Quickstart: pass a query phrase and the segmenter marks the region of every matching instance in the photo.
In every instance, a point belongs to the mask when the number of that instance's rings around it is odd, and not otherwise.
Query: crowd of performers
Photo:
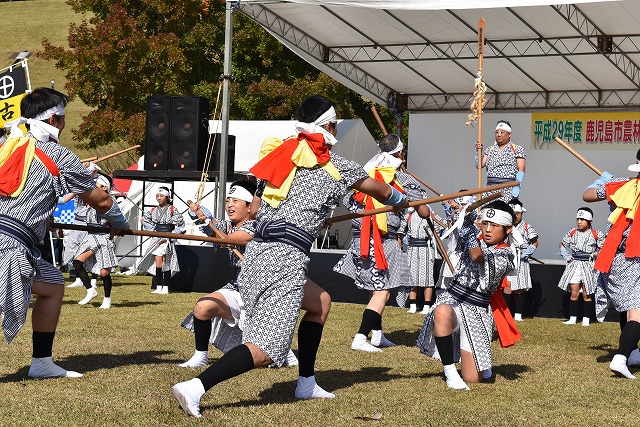
[[[370,290],[370,298],[350,347],[355,351],[378,352],[394,344],[383,334],[382,317],[392,291],[397,291],[397,302],[416,314],[419,291],[424,296],[424,321],[416,344],[421,353],[441,361],[448,388],[463,390],[492,376],[492,340],[496,329],[502,347],[512,346],[521,338],[516,322],[523,321],[524,294],[532,287],[529,263],[539,243],[536,229],[522,218],[526,210],[519,197],[525,173],[525,149],[511,142],[511,124],[501,120],[496,126],[495,141],[476,161],[476,167],[487,169],[487,185],[517,180],[520,184],[476,211],[474,197],[466,196],[444,202],[444,216],[439,216],[426,203],[410,208],[408,202],[427,198],[417,178],[404,169],[404,145],[397,135],[390,134],[377,141],[379,153],[362,166],[330,151],[337,142],[337,117],[332,101],[316,94],[304,100],[295,113],[296,135],[285,139],[269,138],[262,145],[258,162],[251,170],[258,183],[245,180],[232,183],[225,202],[226,218],[215,218],[205,206],[189,201],[189,217],[207,234],[225,241],[212,249],[227,248],[235,275],[224,287],[199,299],[181,325],[194,333],[194,355],[179,366],[186,368],[207,367],[193,379],[173,385],[172,394],[189,416],[200,417],[200,400],[207,391],[223,381],[258,367],[298,366],[299,375],[294,394],[297,399],[335,398],[315,381],[315,360],[331,304],[330,295],[306,276],[310,249],[332,210],[342,203],[351,213],[390,205],[391,211],[352,219],[352,244],[333,270],[353,279],[356,288]],[[113,181],[93,164],[85,164],[57,142],[65,124],[64,111],[68,97],[52,89],[40,88],[25,96],[21,104],[22,117],[6,125],[11,133],[0,144],[0,172],[9,177],[0,182],[0,300],[5,338],[10,343],[25,322],[31,294],[36,296],[33,312],[33,353],[29,377],[81,377],[53,363],[51,352],[63,294],[63,275],[40,257],[35,245],[43,239],[47,222],[59,199],[75,199],[75,224],[110,225],[110,232],[70,231],[65,234],[64,262],[72,264],[78,279],[69,287],[84,286],[87,295],[78,304],[86,305],[97,296],[97,276],[103,281],[104,297],[100,308],[111,308],[112,270],[118,265],[112,238],[130,227],[110,193]],[[570,294],[570,318],[564,324],[576,324],[582,295],[583,326],[588,326],[592,309],[602,321],[610,304],[622,314],[619,348],[609,367],[615,374],[635,379],[628,366],[640,365],[639,229],[633,226],[638,206],[638,178],[614,178],[606,172],[583,193],[585,202],[608,201],[612,212],[607,233],[592,229],[593,213],[587,206],[578,208],[575,227],[564,236],[559,249],[568,264],[558,286]],[[153,275],[153,293],[168,294],[171,277],[179,271],[174,239],[154,238],[136,268]],[[143,213],[144,229],[180,234],[185,230],[184,216],[173,207],[169,188],[160,187],[156,193],[157,206]],[[305,312],[298,325],[298,355],[290,347],[301,309]],[[225,354],[209,366],[209,343]],[[640,150],[629,170],[640,174]],[[27,124],[27,138],[17,126]]]

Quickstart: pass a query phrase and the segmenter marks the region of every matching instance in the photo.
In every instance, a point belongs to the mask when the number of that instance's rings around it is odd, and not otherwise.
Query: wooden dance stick
[[[494,191],[519,185],[519,181],[511,181],[505,183],[469,190],[459,192],[441,196],[418,200],[409,202],[408,206],[411,207],[421,206],[426,204],[449,200],[459,197],[478,194],[485,192]],[[344,221],[366,216],[389,212],[393,210],[394,206],[385,206],[385,207],[369,210],[365,210],[358,212],[326,219],[326,223],[332,223]],[[487,198],[478,201],[469,206],[474,206],[473,209],[485,203]],[[501,197],[501,194],[496,197]],[[475,205],[480,202],[480,205]]]
[[[93,162],[96,163],[106,160],[124,153],[141,147],[141,145],[136,145],[117,152],[98,158]]]
[[[85,162],[91,162],[96,160],[99,158],[96,156],[92,156],[94,157],[91,157],[84,159],[79,160],[84,163]]]
[[[560,138],[556,136],[555,140],[558,144],[564,148],[585,164],[588,167],[593,171],[600,176],[602,175],[602,172],[592,164],[565,142]]]
[[[371,110],[378,125],[385,136],[388,134],[388,133],[377,111],[376,107],[372,103]]]
[[[530,259],[540,264],[544,265],[546,264],[542,261],[532,256],[529,256],[529,260]]]
[[[228,235],[209,223],[208,223],[205,225],[212,229],[217,236],[221,239],[227,239]],[[237,248],[232,248],[232,251],[238,256],[240,260],[244,260],[244,257]],[[206,217],[200,208],[199,204],[195,204],[199,207],[196,213],[200,219],[202,217]],[[190,200],[187,200],[187,206],[190,206],[191,203],[194,203]]]
[[[443,258],[447,264],[451,273],[456,273],[442,242],[439,235],[436,231],[431,218],[427,218],[427,222],[437,244],[437,247]]]
[[[442,195],[444,193],[439,192],[433,187],[428,184],[424,181],[414,174],[408,171],[404,165],[403,166],[403,170],[408,174],[414,178],[431,191],[438,196]]]
[[[169,239],[174,239],[189,240],[213,243],[224,245],[225,243],[224,239],[201,236],[180,234],[168,232],[160,232],[144,230],[137,230],[128,229],[122,230],[122,234],[127,235],[131,235],[146,236]],[[69,224],[53,223],[52,228],[84,231],[109,234],[110,232],[110,227],[102,226],[89,226]]]

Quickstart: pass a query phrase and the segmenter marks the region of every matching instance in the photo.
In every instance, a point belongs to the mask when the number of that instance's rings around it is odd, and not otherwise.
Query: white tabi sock
[[[78,378],[82,377],[83,375],[74,371],[68,371],[52,362],[52,357],[44,357],[42,358],[32,358],[32,363],[28,372],[28,376],[32,378],[51,378],[55,377]]]
[[[84,286],[83,285],[82,280],[81,280],[78,276],[73,283],[67,286],[67,288],[71,288]]]
[[[315,376],[305,377],[299,376],[297,384],[295,391],[295,397],[299,399],[329,398],[335,398],[334,394],[326,391],[323,389],[316,383]]]
[[[96,289],[92,287],[88,288],[90,289],[87,289],[85,298],[78,302],[78,304],[83,305],[87,304],[88,303],[94,298],[98,295],[98,293]]]
[[[378,347],[392,347],[397,345],[387,339],[386,338],[383,333],[382,330],[372,330],[371,344]]]
[[[569,320],[562,322],[563,324],[568,325],[572,325],[576,324],[577,320],[577,317],[575,316],[570,316]]]
[[[208,351],[200,351],[196,350],[191,358],[187,361],[179,365],[179,367],[188,368],[193,368],[206,366],[208,362]]]
[[[417,309],[417,305],[412,303],[411,305],[410,303],[410,307],[408,311],[406,312],[411,313],[416,313]]]
[[[199,405],[201,397],[205,392],[204,386],[198,378],[194,378],[194,379],[176,384],[172,388],[172,394],[178,402],[187,415],[193,416],[197,418],[201,417]]]
[[[470,390],[470,389],[461,377],[458,372],[455,364],[444,365],[444,372],[446,379],[446,383],[449,388],[460,390]]]
[[[590,326],[590,318],[588,317],[583,317],[582,322],[582,326]]]
[[[97,288],[97,279],[91,279],[90,282],[91,287],[95,289]]]
[[[627,366],[627,358],[623,355],[619,354],[615,354],[613,358],[610,363],[610,369],[614,374],[625,377],[629,379],[637,379],[629,370]]]
[[[357,333],[354,338],[350,349],[361,351],[370,352],[381,352],[382,350],[370,344],[366,340],[366,336],[362,334]]]
[[[523,321],[522,316],[522,314],[520,313],[515,313],[514,316],[514,320],[517,321]]]

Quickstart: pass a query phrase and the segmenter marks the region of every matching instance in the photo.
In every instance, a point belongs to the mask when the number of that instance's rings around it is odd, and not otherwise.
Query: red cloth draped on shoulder
[[[325,164],[331,159],[329,149],[325,142],[323,134],[313,134],[299,133],[297,137],[293,137],[289,138],[254,165],[250,170],[253,175],[260,179],[267,181],[274,186],[279,188],[292,171],[295,166],[292,157],[301,140],[305,140],[316,156],[319,164]]]
[[[26,156],[26,152],[29,143],[24,143],[19,146],[12,152],[4,163],[0,167],[0,196],[8,196],[12,194],[19,188],[21,184],[26,178],[24,175]],[[58,168],[54,163],[40,148],[35,148],[35,155],[55,177],[60,175]]]
[[[377,223],[376,215],[371,215],[362,218],[360,241],[360,253],[362,258],[369,257],[369,245],[371,234],[373,231],[374,247],[374,255],[376,266],[379,270],[388,270],[388,265],[382,243],[382,233]],[[359,203],[364,204],[366,210],[371,210],[375,208],[373,198],[362,192],[357,192],[354,196],[354,200]],[[374,180],[381,182],[385,182],[381,174],[376,170]],[[394,180],[389,184],[399,191],[404,193],[404,191]]]
[[[625,209],[620,214],[607,235],[604,243],[593,267],[597,270],[604,273],[608,273],[613,262],[615,255],[622,240],[623,234],[632,220],[626,217],[627,209]],[[640,220],[640,208],[636,213],[635,217],[626,241],[625,257],[629,258],[640,257],[640,226],[636,220]],[[610,182],[605,185],[607,201],[612,202],[611,197],[614,194],[624,185],[629,181],[621,181],[619,182]]]
[[[508,307],[502,295],[502,290],[509,285],[506,277],[504,277],[501,284],[492,296],[490,303],[492,309],[493,315],[501,346],[504,348],[512,346],[522,337],[519,331]],[[504,243],[497,246],[497,248],[508,247]]]

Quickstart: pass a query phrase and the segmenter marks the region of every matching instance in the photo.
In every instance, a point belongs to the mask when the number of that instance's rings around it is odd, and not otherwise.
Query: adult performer
[[[487,171],[487,185],[493,185],[516,180],[520,182],[519,186],[499,190],[503,193],[502,200],[507,202],[513,198],[519,196],[521,186],[524,180],[526,165],[526,155],[523,147],[512,143],[511,140],[512,128],[508,121],[500,120],[497,124],[495,131],[495,143],[484,152],[481,165],[478,164],[478,159],[476,153],[476,167],[486,167]],[[482,142],[476,141],[475,149],[480,151],[483,147]],[[483,198],[495,192],[498,190],[487,193],[483,193]]]
[[[615,178],[606,171],[583,193],[583,201],[590,202],[607,200],[612,212],[608,219],[609,223],[606,238],[594,265],[598,273],[596,283],[596,315],[599,320],[604,320],[609,301],[617,311],[627,313],[627,321],[620,334],[618,350],[610,362],[610,369],[615,374],[632,379],[637,378],[628,370],[627,361],[632,351],[637,348],[640,337],[640,227],[637,222],[640,193],[638,186],[640,179],[640,150],[637,151],[635,163],[629,166],[628,170],[636,174],[634,178]]]
[[[371,291],[371,297],[363,313],[360,327],[351,344],[353,350],[369,352],[378,352],[382,351],[379,347],[387,347],[396,345],[384,337],[382,330],[382,316],[392,289],[402,287],[411,279],[406,255],[399,246],[397,236],[401,221],[401,213],[391,212],[352,220],[352,239],[351,248],[334,267],[334,271],[350,277],[354,279],[356,287]],[[404,160],[403,151],[404,145],[396,134],[388,134],[377,142],[379,152],[363,168],[371,178],[388,184],[415,200],[427,198],[416,179],[399,169]],[[369,209],[382,205],[366,194],[356,191],[344,198],[344,203],[348,210],[355,212],[364,209]],[[423,205],[418,208],[416,213],[426,219],[430,213],[429,206]],[[371,345],[366,341],[371,332]]]
[[[213,226],[228,235],[227,239],[233,244],[229,248],[230,261],[235,270],[235,276],[222,288],[199,299],[193,310],[180,325],[195,333],[195,349],[193,357],[178,366],[188,368],[202,367],[208,365],[208,348],[209,342],[224,353],[242,343],[242,333],[245,316],[245,306],[238,288],[237,279],[241,266],[241,260],[237,252],[243,253],[246,245],[255,235],[255,221],[250,219],[250,206],[257,188],[255,184],[247,180],[233,182],[227,194],[225,209],[230,220],[214,219],[209,210],[191,202],[188,215],[193,219],[197,219],[197,223],[207,223],[201,229],[208,235],[214,235]],[[330,298],[327,292],[322,303],[325,313],[321,319],[326,320],[330,306]],[[298,360],[290,349],[285,364],[289,366],[298,365]],[[214,250],[218,249],[220,245],[214,245]],[[305,288],[305,299],[309,296]]]
[[[538,246],[538,234],[534,227],[523,219],[523,213],[527,211],[519,199],[515,198],[508,202],[515,215],[514,228],[520,236],[519,262],[516,262],[517,274],[507,277],[508,285],[503,290],[503,294],[506,304],[511,308],[511,302],[515,297],[514,321],[523,321],[522,314],[524,310],[525,294],[532,288],[532,284],[530,270],[529,257],[534,253]]]
[[[152,282],[152,293],[163,294],[169,294],[170,278],[180,271],[176,252],[174,239],[151,238],[149,242],[149,248],[140,261],[137,268],[140,271],[146,271],[154,276]],[[182,233],[185,225],[182,214],[175,209],[172,203],[170,190],[166,187],[159,187],[156,193],[157,206],[144,213],[142,222],[145,229],[165,232]]]
[[[28,373],[29,377],[82,377],[79,373],[62,368],[52,361],[52,348],[64,290],[64,277],[54,266],[42,260],[34,246],[45,237],[47,219],[52,215],[59,198],[71,192],[77,194],[106,218],[112,224],[112,236],[129,226],[115,202],[103,191],[97,189],[93,180],[78,158],[67,149],[56,142],[65,126],[65,107],[69,98],[60,92],[47,88],[38,88],[21,100],[22,117],[7,124],[12,134],[0,147],[0,309],[3,318],[2,327],[6,341],[10,343],[24,324],[32,293],[37,296],[32,312],[33,346],[32,362]],[[23,133],[17,126],[24,122],[29,130],[28,138],[17,138]]]
[[[604,242],[604,234],[599,230],[592,229],[593,212],[590,208],[582,207],[576,212],[576,227],[567,232],[560,244],[560,251],[567,264],[558,284],[559,289],[570,292],[569,309],[569,319],[563,323],[569,325],[576,324],[577,320],[580,292],[582,290],[583,302],[583,313],[582,326],[590,326],[590,316],[593,310],[593,295],[595,291],[595,273],[593,266],[596,256]]]
[[[369,193],[389,205],[406,206],[406,199],[398,190],[369,178],[361,166],[330,151],[330,146],[336,143],[337,125],[336,113],[332,101],[321,96],[315,95],[304,100],[295,113],[297,135],[283,141],[275,138],[266,139],[261,149],[261,159],[250,171],[260,179],[258,193],[261,198],[257,215],[256,234],[246,249],[244,263],[237,281],[246,309],[242,344],[225,353],[218,361],[194,379],[174,385],[172,389],[173,394],[187,414],[200,418],[199,403],[202,395],[216,384],[255,368],[267,366],[273,363],[282,367],[288,352],[299,315],[311,245],[321,230],[330,211],[338,205],[341,196],[351,187]],[[300,373],[295,395],[300,398],[333,397],[315,383],[314,364],[324,325],[307,312],[300,322],[298,333]]]
[[[454,389],[470,390],[465,382],[476,383],[482,381],[484,372],[492,367],[492,344],[494,317],[489,306],[495,291],[502,300],[499,288],[505,277],[514,267],[514,255],[505,241],[511,232],[512,224],[515,216],[511,208],[501,200],[497,200],[485,206],[481,213],[482,240],[478,241],[477,230],[474,224],[475,211],[468,214],[459,233],[459,238],[464,251],[461,255],[460,267],[449,287],[437,297],[434,309],[426,318],[419,336],[417,344],[423,354],[433,357],[436,352],[436,347],[443,365],[447,386]],[[461,359],[462,378],[461,379],[454,362]]]

